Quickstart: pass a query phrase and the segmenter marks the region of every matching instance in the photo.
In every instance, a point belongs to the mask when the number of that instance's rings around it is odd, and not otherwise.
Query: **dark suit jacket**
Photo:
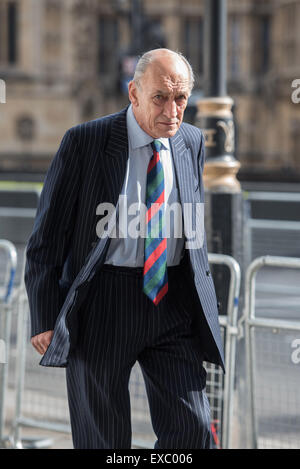
[[[126,122],[126,108],[118,113],[75,126],[67,131],[47,173],[36,216],[33,232],[28,242],[25,275],[25,283],[28,295],[31,318],[32,336],[54,328],[54,335],[51,343],[40,364],[46,366],[67,367],[70,348],[76,345],[78,314],[84,314],[82,306],[89,291],[90,283],[95,273],[104,262],[110,238],[97,238],[96,229],[97,220],[96,209],[100,202],[109,202],[116,206],[122,188],[128,157],[128,140]],[[218,318],[217,300],[208,262],[205,238],[202,248],[188,250],[194,289],[198,303],[198,333],[203,345],[205,359],[225,367]],[[204,161],[204,139],[200,130],[193,126],[183,123],[177,133],[170,141],[181,203],[204,202],[204,190],[202,180],[202,173]]]

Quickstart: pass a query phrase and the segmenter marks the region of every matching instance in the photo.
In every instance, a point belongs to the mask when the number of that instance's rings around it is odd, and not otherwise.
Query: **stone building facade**
[[[163,46],[183,52],[191,61],[197,76],[195,97],[201,94],[203,83],[203,24],[204,0],[96,0],[0,0],[0,78],[6,83],[6,104],[0,104],[0,171],[45,172],[65,131],[73,125],[116,111],[125,106],[128,101],[124,91],[134,57],[149,48]],[[237,126],[237,157],[242,163],[241,173],[251,177],[283,177],[300,180],[300,105],[292,101],[292,81],[300,77],[300,0],[228,0],[228,54],[227,59],[228,93],[234,100],[234,110]]]

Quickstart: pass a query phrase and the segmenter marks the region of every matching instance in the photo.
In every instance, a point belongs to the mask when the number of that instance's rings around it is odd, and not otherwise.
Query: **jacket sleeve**
[[[80,173],[80,164],[78,147],[71,128],[65,133],[58,150],[47,172],[36,215],[33,231],[28,241],[26,250],[25,283],[28,296],[31,321],[31,336],[53,329],[62,303],[61,292],[59,285],[59,281],[67,254],[69,241],[72,234],[76,213],[76,205]]]

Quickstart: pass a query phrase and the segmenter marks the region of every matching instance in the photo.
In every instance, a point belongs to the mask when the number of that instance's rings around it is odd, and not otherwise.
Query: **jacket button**
[[[206,272],[207,277],[208,276],[210,276],[210,271],[208,269]]]

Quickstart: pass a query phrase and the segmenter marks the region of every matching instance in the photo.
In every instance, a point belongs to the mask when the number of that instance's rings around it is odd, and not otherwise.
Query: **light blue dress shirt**
[[[117,222],[116,237],[111,239],[105,263],[115,265],[133,267],[144,267],[144,246],[145,240],[141,226],[142,221],[145,214],[147,169],[153,152],[151,145],[153,138],[143,131],[136,120],[131,105],[127,112],[127,122],[129,153],[125,178],[119,200],[119,216]],[[168,226],[167,233],[167,266],[178,265],[183,254],[185,240],[183,233],[183,220],[174,170],[171,149],[168,138],[161,138],[162,146],[160,157],[164,171],[165,189],[165,206],[172,207],[166,220]],[[140,227],[137,232],[136,227]]]

